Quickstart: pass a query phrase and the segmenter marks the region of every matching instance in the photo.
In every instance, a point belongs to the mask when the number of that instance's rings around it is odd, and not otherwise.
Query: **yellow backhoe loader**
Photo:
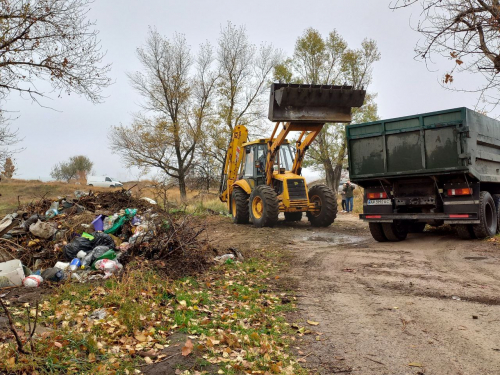
[[[325,123],[349,123],[351,119],[351,107],[362,107],[366,91],[356,90],[349,86],[286,84],[273,83],[271,89],[268,119],[276,123],[270,138],[248,142],[248,131],[244,125],[235,126],[227,152],[223,171],[221,177],[220,200],[226,203],[235,223],[246,224],[251,220],[255,227],[273,226],[278,220],[279,212],[284,212],[285,221],[300,221],[304,211],[313,226],[324,227],[331,225],[335,220],[337,212],[337,200],[334,192],[326,185],[315,185],[308,190],[305,178],[301,176],[302,163],[306,151],[322,129]],[[294,147],[286,138],[291,131],[301,132]]]

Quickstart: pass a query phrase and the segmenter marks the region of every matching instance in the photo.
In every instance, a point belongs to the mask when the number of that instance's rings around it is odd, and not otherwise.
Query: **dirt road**
[[[299,312],[289,319],[307,327],[306,319],[319,322],[318,326],[308,328],[321,334],[305,335],[297,344],[297,353],[304,358],[306,365],[319,374],[343,373],[369,375],[378,374],[500,374],[500,247],[493,243],[482,241],[460,241],[452,233],[444,231],[410,235],[406,241],[398,243],[376,243],[370,236],[366,225],[353,216],[340,215],[332,227],[319,229],[310,227],[304,218],[302,222],[290,225],[282,223],[274,228],[255,229],[251,226],[232,225],[227,217],[218,219],[210,229],[210,238],[223,246],[236,246],[244,252],[269,247],[281,247],[291,258],[291,267],[279,280],[297,291]]]

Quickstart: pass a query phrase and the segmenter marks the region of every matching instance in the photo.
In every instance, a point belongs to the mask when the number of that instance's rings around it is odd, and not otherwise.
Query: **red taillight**
[[[449,217],[452,218],[469,218],[469,215],[467,214],[450,214]]]
[[[472,195],[473,193],[473,192],[472,188],[463,188],[459,189],[448,189],[447,191],[447,195],[450,196],[455,196]]]
[[[366,215],[365,218],[368,219],[380,219],[381,217],[381,215]]]
[[[370,199],[386,199],[388,197],[386,193],[385,192],[382,192],[378,193],[367,193],[367,198]]]

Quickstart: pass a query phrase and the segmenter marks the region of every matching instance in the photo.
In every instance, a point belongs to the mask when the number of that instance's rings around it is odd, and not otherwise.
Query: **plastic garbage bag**
[[[23,280],[23,285],[26,287],[37,287],[43,282],[43,278],[39,275],[32,275],[25,277]]]
[[[27,220],[23,222],[21,226],[25,228],[25,230],[29,230],[30,225],[31,225],[37,222],[40,218],[41,217],[37,214],[33,214],[35,215],[30,216]]]
[[[91,266],[95,261],[102,259],[115,259],[116,257],[116,253],[112,250],[110,249],[106,246],[97,246],[83,258],[81,263],[82,267],[86,269],[87,268]]]
[[[103,232],[94,232],[93,235],[94,239],[91,241],[92,245],[94,248],[98,246],[105,246],[110,249],[115,249],[115,243],[111,236]]]
[[[41,238],[48,239],[53,236],[56,232],[57,230],[51,223],[43,222],[39,220],[35,223],[30,225],[29,227],[29,231],[34,235]]]
[[[136,214],[137,213],[137,209],[125,209],[124,213],[120,216],[118,220],[115,221],[112,227],[106,230],[105,229],[105,233],[113,234],[117,233],[126,222],[131,220]]]
[[[91,241],[86,238],[82,237],[75,237],[71,242],[63,247],[63,253],[66,259],[70,261],[76,257],[79,251],[83,251],[87,253],[91,251],[94,247],[91,242]]]
[[[119,215],[115,214],[114,215],[106,217],[103,222],[103,230],[106,231],[111,228],[114,224],[114,223],[119,217]]]
[[[103,259],[95,262],[95,268],[98,270],[103,270],[105,274],[104,278],[108,278],[109,277],[113,274],[119,272],[123,267],[121,264],[116,261],[107,259]]]

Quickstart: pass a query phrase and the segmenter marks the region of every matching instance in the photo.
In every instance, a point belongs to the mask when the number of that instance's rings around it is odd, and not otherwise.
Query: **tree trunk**
[[[180,194],[181,201],[185,201],[187,196],[186,191],[186,187],[184,170],[180,168],[179,173],[178,181]]]
[[[334,181],[336,189],[338,187],[340,183],[343,166],[343,162],[344,162],[347,144],[347,142],[345,136],[343,138],[343,142],[341,148],[337,157],[334,172]]]
[[[338,185],[339,184],[335,185],[335,171],[331,161],[330,158],[326,158],[323,160],[323,164],[325,172],[326,181],[326,185],[336,192],[337,190]]]

